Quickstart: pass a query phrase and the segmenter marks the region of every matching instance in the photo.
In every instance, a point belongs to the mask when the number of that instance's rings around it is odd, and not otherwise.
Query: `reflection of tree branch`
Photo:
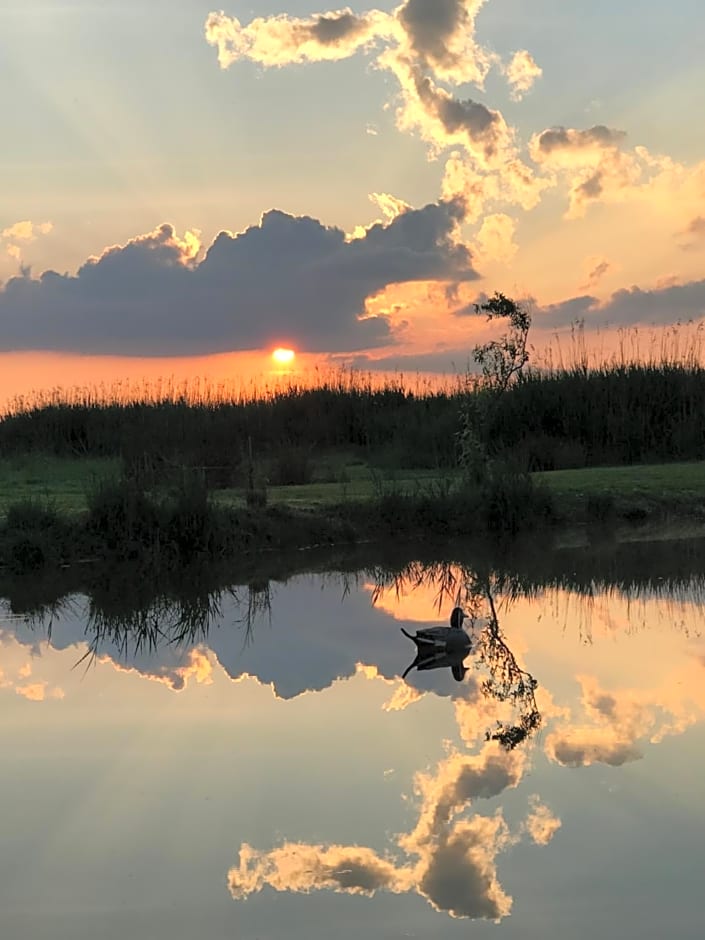
[[[519,666],[515,656],[502,637],[492,592],[488,587],[486,592],[491,614],[488,625],[481,635],[477,647],[480,661],[487,665],[491,676],[483,682],[483,692],[501,701],[511,700],[517,708],[519,716],[516,724],[498,722],[496,731],[486,733],[486,740],[495,740],[508,749],[513,749],[541,726],[541,716],[534,697],[538,683],[534,677]]]

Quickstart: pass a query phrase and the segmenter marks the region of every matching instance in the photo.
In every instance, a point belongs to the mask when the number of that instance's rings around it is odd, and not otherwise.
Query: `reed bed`
[[[0,455],[42,452],[62,456],[121,457],[131,464],[145,456],[165,467],[187,465],[222,469],[229,486],[253,454],[255,460],[281,461],[284,455],[298,454],[298,464],[305,465],[305,457],[332,451],[346,451],[366,460],[372,451],[378,459],[402,466],[451,466],[455,461],[455,435],[462,385],[437,389],[424,382],[409,386],[402,376],[379,381],[360,373],[342,372],[322,376],[317,386],[293,380],[276,387],[256,388],[251,396],[229,395],[196,379],[177,385],[152,383],[139,387],[58,389],[27,400],[16,400],[0,422]],[[280,482],[310,482],[305,473],[299,477]]]
[[[185,467],[202,468],[211,487],[251,486],[254,478],[282,485],[310,483],[326,460],[332,483],[346,464],[356,463],[396,469],[446,470],[458,467],[459,414],[469,395],[480,401],[489,394],[475,374],[445,378],[392,376],[341,369],[278,377],[262,382],[214,384],[198,376],[184,382],[171,379],[44,391],[12,402],[0,420],[0,457],[37,453],[65,456],[121,458],[127,475],[142,477],[147,484],[171,479]],[[701,321],[662,328],[588,332],[579,324],[553,338],[543,351],[532,350],[530,365],[487,413],[482,443],[492,458],[511,458],[513,466],[530,471],[705,459],[705,327]]]

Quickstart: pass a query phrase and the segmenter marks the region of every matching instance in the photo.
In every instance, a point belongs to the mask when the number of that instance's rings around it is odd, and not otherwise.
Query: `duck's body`
[[[465,616],[464,611],[459,607],[455,607],[451,613],[449,626],[440,626],[421,629],[414,636],[402,628],[403,634],[413,640],[417,647],[417,656],[404,673],[404,678],[414,666],[421,670],[448,667],[452,670],[454,677],[460,681],[464,675],[463,660],[471,648],[471,639],[462,627]]]

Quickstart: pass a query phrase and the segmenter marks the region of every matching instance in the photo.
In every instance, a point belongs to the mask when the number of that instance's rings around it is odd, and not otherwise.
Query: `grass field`
[[[617,501],[632,504],[664,503],[682,507],[705,502],[705,462],[579,469],[537,473],[533,476],[549,488],[559,506],[578,505],[592,497],[612,497]],[[98,479],[119,475],[119,460],[91,458],[60,458],[33,456],[0,460],[0,517],[10,504],[27,499],[48,501],[67,514],[80,513],[86,509],[86,494]],[[419,471],[376,471],[361,465],[346,466],[342,482],[319,482],[297,486],[267,487],[269,503],[304,508],[332,504],[345,500],[368,500],[382,491],[396,488],[410,490],[441,484],[452,479],[450,472]],[[238,488],[214,491],[214,501],[224,505],[238,505],[244,502],[244,492]]]
[[[25,457],[13,457],[0,460],[0,516],[4,516],[7,506],[25,500],[49,501],[61,511],[71,514],[86,510],[86,493],[94,483],[103,478],[118,475],[120,468],[118,459],[80,458],[66,459],[40,455],[32,455]]]
[[[592,495],[611,495],[616,499],[648,498],[682,502],[705,500],[705,462],[678,463],[561,470],[534,474],[535,479],[548,485],[556,497],[578,497]]]

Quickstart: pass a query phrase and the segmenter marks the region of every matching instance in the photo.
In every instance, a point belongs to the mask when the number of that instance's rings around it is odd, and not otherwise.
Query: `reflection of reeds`
[[[445,621],[449,610],[459,603],[478,618],[485,617],[490,628],[479,643],[482,656],[509,672],[495,672],[494,688],[507,696],[513,688],[523,694],[529,686],[521,687],[522,668],[510,660],[511,649],[499,630],[503,606],[523,597],[581,597],[580,617],[570,617],[589,642],[591,605],[596,598],[613,595],[631,603],[630,630],[646,626],[641,611],[644,602],[658,600],[662,623],[677,631],[705,629],[705,623],[695,625],[684,616],[684,609],[705,611],[705,541],[678,539],[656,543],[626,543],[537,552],[533,544],[499,548],[495,555],[487,541],[456,546],[445,544],[437,553],[428,546],[422,561],[419,546],[369,545],[331,555],[330,551],[271,558],[248,558],[238,564],[196,565],[150,575],[132,564],[112,565],[109,571],[90,566],[2,580],[0,593],[8,597],[7,612],[12,619],[19,617],[50,636],[54,620],[69,613],[74,618],[85,618],[89,661],[109,643],[126,656],[134,652],[155,650],[163,645],[178,647],[204,643],[211,629],[222,627],[225,600],[233,603],[232,623],[243,631],[243,644],[255,643],[257,625],[272,619],[272,583],[314,570],[339,584],[344,595],[354,586],[372,583],[374,603],[389,591],[401,596],[423,589],[434,593],[440,622]],[[496,611],[486,611],[488,588]],[[78,600],[81,594],[88,597],[85,609]]]
[[[227,597],[234,606],[233,623],[245,626],[245,644],[252,642],[256,624],[270,611],[269,584],[264,586],[189,593],[187,588],[177,594],[160,594],[141,607],[133,607],[112,593],[89,597],[85,630],[87,649],[76,665],[95,662],[105,647],[110,646],[123,661],[140,654],[153,653],[164,647],[189,648],[205,642],[211,630],[222,626],[224,601]]]

